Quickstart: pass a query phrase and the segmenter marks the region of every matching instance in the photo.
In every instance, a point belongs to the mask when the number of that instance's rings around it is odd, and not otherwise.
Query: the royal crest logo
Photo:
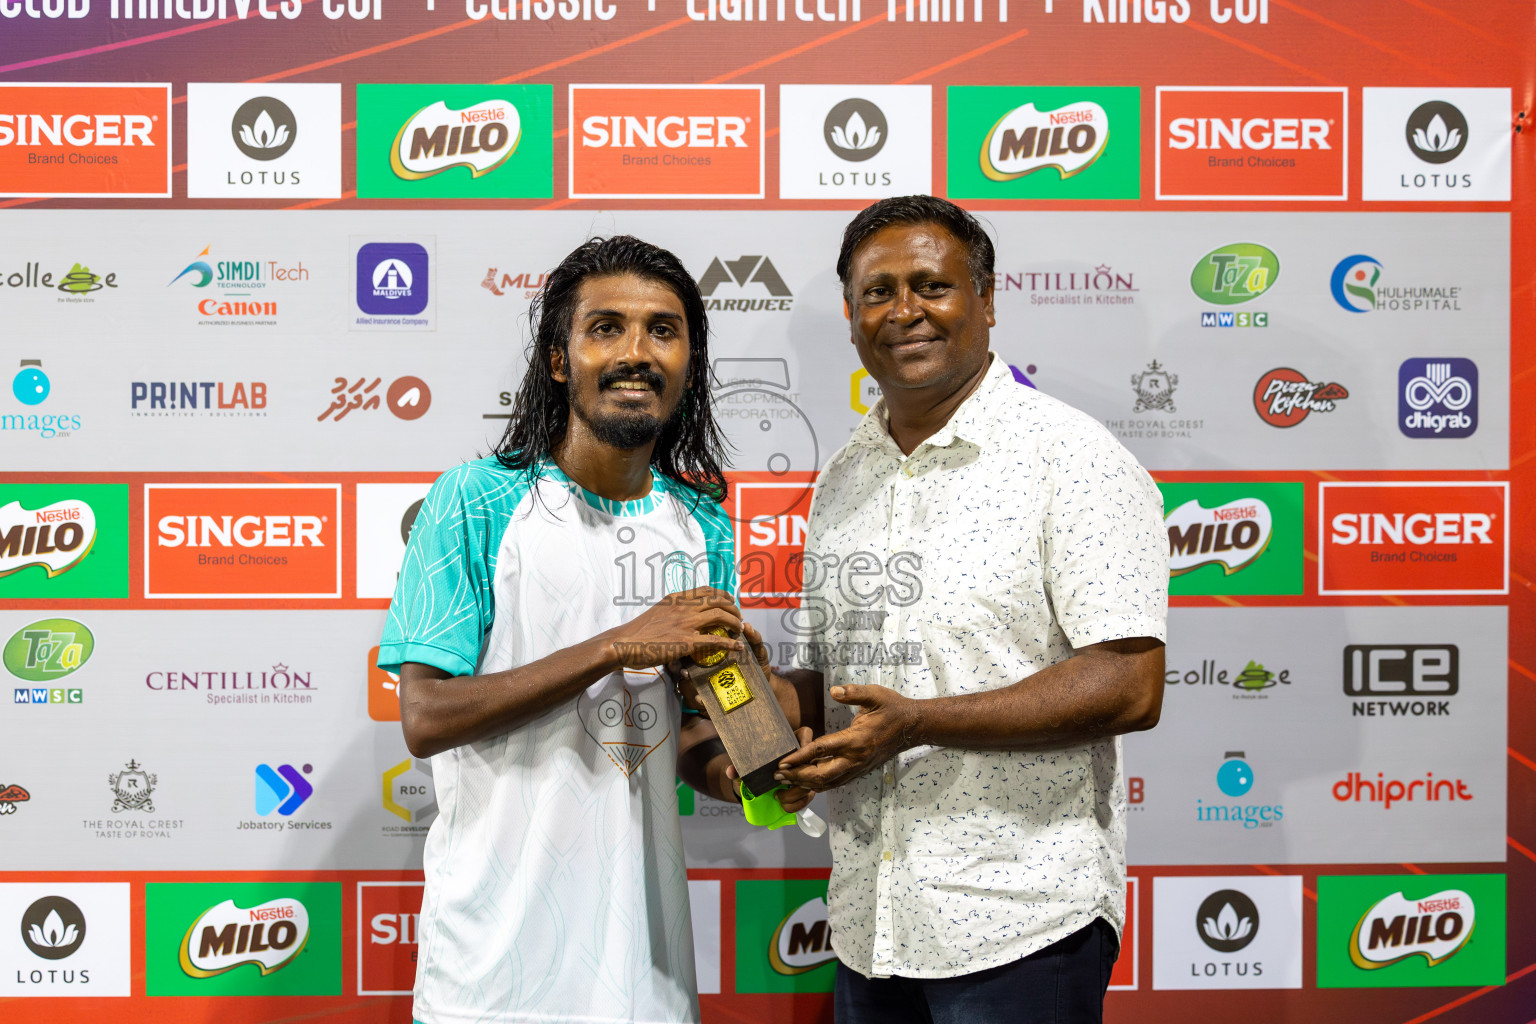
[[[1356,925],[1350,939],[1350,958],[1356,966],[1367,970],[1378,969],[1415,955],[1423,957],[1431,968],[1448,959],[1463,948],[1472,936],[1475,922],[1474,900],[1467,892],[1457,889],[1441,891],[1419,900],[1407,900],[1400,891],[1386,897],[1370,907]]]
[[[129,760],[123,771],[109,775],[108,781],[114,795],[112,814],[131,810],[155,813],[155,808],[152,797],[158,779],[157,775],[148,773],[134,760]]]
[[[96,538],[96,516],[90,505],[78,499],[64,499],[37,509],[25,509],[19,501],[13,501],[0,508],[0,578],[33,566],[43,566],[50,578],[58,576],[79,564],[89,553]]]
[[[1103,154],[1109,135],[1109,119],[1103,107],[1091,101],[1081,101],[1053,110],[1039,111],[1033,102],[1018,107],[1001,117],[987,135],[981,154],[981,170],[992,181],[1010,181],[1045,168],[1055,168],[1063,179],[1072,177],[1091,165]]]
[[[304,904],[297,899],[282,897],[248,908],[241,908],[232,900],[226,900],[205,911],[194,920],[181,945],[179,958],[182,969],[190,977],[207,978],[222,974],[245,964],[256,964],[262,976],[269,975],[292,962],[303,950],[309,936],[309,914]]]
[[[460,110],[452,109],[440,100],[417,112],[408,119],[396,135],[390,156],[391,166],[397,176],[409,180],[418,180],[438,174],[453,167],[466,167],[474,179],[497,169],[515,153],[521,137],[521,119],[517,107],[506,99],[489,99]]]
[[[1143,372],[1131,376],[1131,384],[1138,397],[1132,412],[1138,413],[1154,411],[1176,412],[1176,407],[1173,401],[1173,393],[1178,383],[1178,376],[1168,372],[1154,359]]]
[[[1228,576],[1248,566],[1266,551],[1273,532],[1272,514],[1266,502],[1255,498],[1244,498],[1211,508],[1203,507],[1198,500],[1186,501],[1165,517],[1170,547],[1170,573],[1175,577],[1211,564],[1220,565]]]

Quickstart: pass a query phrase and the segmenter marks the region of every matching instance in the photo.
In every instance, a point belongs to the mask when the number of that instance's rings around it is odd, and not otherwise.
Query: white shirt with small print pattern
[[[1076,647],[1127,637],[1167,638],[1168,554],[1160,494],[1148,474],[1112,435],[1091,417],[1014,380],[1004,360],[994,354],[983,380],[944,426],[905,457],[891,437],[883,398],[822,470],[809,515],[798,666],[824,671],[827,685],[879,684],[920,700],[1000,689],[1070,657]],[[1019,960],[1103,917],[1119,932],[1124,923],[1126,802],[1119,738],[1048,752],[989,752],[927,746],[907,750],[877,770],[828,794],[833,862],[828,899],[834,949],[844,963],[864,976],[955,977]],[[827,696],[826,729],[847,728],[854,711]]]

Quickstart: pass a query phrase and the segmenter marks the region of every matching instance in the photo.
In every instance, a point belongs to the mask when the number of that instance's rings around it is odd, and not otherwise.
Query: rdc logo
[[[1471,359],[1453,357],[1410,358],[1401,364],[1399,374],[1398,424],[1402,433],[1411,438],[1464,438],[1476,432],[1478,416],[1477,392],[1478,370]]]

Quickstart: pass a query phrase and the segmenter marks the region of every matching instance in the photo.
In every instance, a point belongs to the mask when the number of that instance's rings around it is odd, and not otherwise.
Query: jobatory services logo
[[[357,137],[358,195],[366,197],[395,198],[543,198],[553,196],[553,85],[483,85],[363,84],[357,86],[358,114]]]
[[[341,895],[339,883],[148,883],[145,890],[146,992],[152,996],[339,995],[341,991]]]
[[[1134,199],[1140,196],[1140,89],[1132,87],[949,86],[948,91],[948,192],[954,198],[1039,198]]]
[[[398,378],[381,391],[382,377],[353,379],[345,377],[334,378],[329,406],[316,417],[317,421],[338,423],[350,413],[356,411],[365,412],[385,408],[398,419],[413,421],[425,415],[431,404],[431,390],[421,378],[407,375]]]
[[[1351,714],[1355,717],[1397,717],[1450,716],[1452,703],[1449,699],[1459,692],[1459,649],[1456,644],[1353,644],[1345,646],[1343,656],[1343,691],[1351,700]]]
[[[0,940],[0,996],[84,997],[123,996],[130,995],[130,916],[128,883],[27,883],[0,884],[0,922],[5,922],[4,938]]]
[[[114,84],[34,83],[0,83],[0,196],[105,198],[164,197],[171,196],[171,85],[153,83]]]
[[[1182,595],[1246,594],[1302,594],[1302,517],[1304,484],[1255,481],[1232,483],[1158,483],[1163,496],[1170,554],[1170,593]]]
[[[127,597],[127,485],[94,484],[12,484],[0,486],[0,599]]]
[[[1258,416],[1271,426],[1281,428],[1293,427],[1305,420],[1313,413],[1330,413],[1337,409],[1339,402],[1350,397],[1347,388],[1336,382],[1311,380],[1304,374],[1290,367],[1278,367],[1265,372],[1256,382],[1253,393],[1253,405]]]
[[[1399,376],[1398,427],[1404,435],[1413,438],[1438,438],[1455,439],[1468,437],[1475,433],[1478,423],[1478,368],[1473,360],[1459,357],[1409,358],[1400,365]]]
[[[1459,313],[1462,287],[1455,284],[1394,285],[1382,282],[1383,265],[1373,257],[1362,253],[1343,258],[1335,267],[1330,278],[1330,291],[1336,303],[1342,308],[1352,313],[1383,312],[1406,313],[1434,312],[1441,313]]]
[[[779,86],[780,162],[780,197],[787,199],[875,199],[904,194],[925,194],[931,191],[932,141],[932,86],[924,85],[853,86],[787,84]]]
[[[1362,90],[1364,115],[1362,173],[1363,197],[1367,200],[1424,201],[1506,201],[1510,198],[1512,90],[1505,88],[1366,88]]]
[[[130,416],[140,418],[266,418],[269,387],[265,381],[132,381],[130,385]]]
[[[1348,198],[1348,89],[1324,87],[1277,88],[1232,86],[1188,87],[1159,86],[1157,90],[1156,198],[1160,200],[1343,200]]]
[[[95,642],[93,632],[84,624],[73,619],[51,618],[32,622],[18,629],[6,642],[3,649],[3,665],[13,676],[28,682],[54,682],[67,677],[84,667],[94,652]]]
[[[341,193],[341,86],[337,84],[225,83],[189,83],[187,90],[188,145],[187,184],[189,198],[338,198]]]
[[[356,274],[355,303],[358,314],[353,318],[351,329],[420,330],[435,330],[433,267],[432,250],[436,240],[428,238],[419,240],[402,240],[390,242],[356,242],[355,270]]]
[[[1503,874],[1419,875],[1393,876],[1319,876],[1318,883],[1317,983],[1319,988],[1460,986],[1501,985],[1505,983],[1506,915],[1506,878]]]
[[[358,995],[411,995],[417,970],[420,916],[424,884],[420,882],[359,882],[357,886],[358,926]]]
[[[1161,877],[1154,878],[1154,989],[1275,989],[1302,987],[1302,880],[1301,876]]]
[[[1319,593],[1324,595],[1465,594],[1504,594],[1508,592],[1508,483],[1482,481],[1419,481],[1411,482],[1327,482],[1319,484]]]
[[[1215,774],[1215,782],[1220,795],[1207,801],[1205,797],[1197,797],[1195,803],[1195,820],[1202,824],[1228,825],[1247,830],[1270,827],[1284,819],[1283,805],[1264,803],[1244,803],[1242,799],[1254,788],[1256,777],[1244,751],[1227,751]]]
[[[266,817],[275,812],[284,817],[290,816],[302,806],[314,792],[314,788],[304,776],[313,772],[312,765],[304,764],[301,769],[288,764],[280,764],[275,768],[263,762],[255,767],[255,810],[258,816]]]
[[[764,87],[760,85],[573,85],[569,85],[569,194],[571,198],[717,198],[760,199],[764,197]]]
[[[145,484],[145,596],[149,598],[340,598],[341,518],[341,487],[336,484],[152,484]]]
[[[43,369],[42,361],[38,359],[21,359],[19,370],[12,382],[12,395],[24,408],[17,412],[0,412],[0,432],[12,435],[29,434],[43,441],[75,436],[84,426],[84,414],[52,411],[30,411],[47,404],[54,390],[51,378]]]

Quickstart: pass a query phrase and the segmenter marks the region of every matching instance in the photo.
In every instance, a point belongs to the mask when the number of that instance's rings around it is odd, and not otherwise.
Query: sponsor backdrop
[[[1125,740],[1130,807],[1128,926],[1109,1001],[1109,1019],[1526,1023],[1536,1003],[1536,561],[1527,496],[1536,472],[1533,317],[1536,35],[1522,6],[1311,0],[435,0],[387,7],[381,0],[0,0],[0,472],[0,1018],[12,1021],[407,1021],[417,950],[423,841],[437,814],[432,767],[404,749],[394,677],[376,667],[378,637],[414,517],[435,474],[495,445],[521,377],[529,300],[558,259],[588,235],[630,231],[678,251],[708,298],[719,416],[736,448],[731,498],[745,606],[785,661],[804,637],[797,590],[810,482],[879,395],[849,346],[833,259],[850,213],[880,196],[933,191],[974,208],[998,238],[995,350],[1018,379],[1094,415],[1155,473],[1165,502],[1173,593],[1163,723]],[[680,787],[703,1012],[708,1022],[830,1020],[826,841],[749,829],[738,810]],[[648,567],[628,565],[620,586],[649,594]],[[893,585],[922,581],[922,565],[891,564]]]

